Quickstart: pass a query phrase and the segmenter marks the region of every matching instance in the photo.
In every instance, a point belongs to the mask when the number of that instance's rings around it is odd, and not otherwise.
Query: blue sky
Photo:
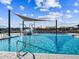
[[[23,19],[21,19],[14,14],[15,13],[16,13],[26,16],[33,18],[46,18],[54,21],[52,22],[39,22],[35,24],[38,26],[43,26],[41,25],[46,26],[54,26],[55,24],[55,18],[58,19],[58,25],[61,26],[76,26],[74,25],[79,24],[79,0],[0,0],[0,26],[5,26],[3,27],[7,26],[8,9],[12,10],[11,25],[13,27],[19,27],[20,25],[18,24],[21,24],[22,20]],[[29,25],[28,24],[33,22],[25,22],[28,27]]]

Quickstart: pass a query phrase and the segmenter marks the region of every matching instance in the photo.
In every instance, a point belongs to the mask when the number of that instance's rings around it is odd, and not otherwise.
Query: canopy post
[[[58,49],[57,44],[58,46],[57,41],[57,18],[56,21],[56,49]]]
[[[24,33],[24,19],[22,22],[22,29]]]
[[[8,10],[8,36],[11,36],[11,32],[10,34],[11,30],[11,12],[12,11]]]

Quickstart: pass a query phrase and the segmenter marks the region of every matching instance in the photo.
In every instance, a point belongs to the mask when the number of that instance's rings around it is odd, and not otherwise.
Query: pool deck
[[[79,59],[79,55],[69,55],[57,54],[42,54],[38,53],[40,54],[35,53],[34,56],[35,54],[35,59]],[[20,59],[17,57],[15,52],[0,52],[0,59]],[[31,54],[29,52],[27,55],[22,58],[23,59],[33,59]]]
[[[9,37],[7,33],[2,33],[4,34],[0,34],[0,40],[5,39],[3,38],[8,38]],[[20,36],[20,33],[11,33],[11,36]]]

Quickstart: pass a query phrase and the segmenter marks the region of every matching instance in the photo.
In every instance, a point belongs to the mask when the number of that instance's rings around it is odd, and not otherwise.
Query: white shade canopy
[[[15,14],[23,20],[26,21],[50,21],[48,20],[36,19],[30,18],[19,14]]]

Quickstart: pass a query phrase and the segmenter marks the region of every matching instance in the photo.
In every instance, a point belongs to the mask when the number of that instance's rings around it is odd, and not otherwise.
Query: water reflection
[[[8,51],[11,51],[11,38],[9,38],[8,41]]]

